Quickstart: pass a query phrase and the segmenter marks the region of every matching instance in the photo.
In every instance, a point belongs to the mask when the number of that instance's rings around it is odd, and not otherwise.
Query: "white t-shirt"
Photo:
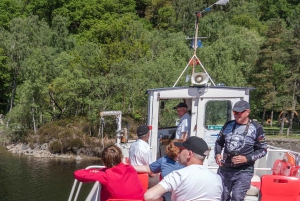
[[[129,154],[130,164],[133,165],[148,165],[152,163],[152,156],[149,144],[143,140],[139,139],[137,141],[133,143],[130,147]]]
[[[163,186],[166,191],[171,191],[172,195],[171,200],[174,201],[217,201],[221,199],[223,189],[222,185],[222,181],[219,175],[213,172],[206,167],[201,165],[190,165],[186,167],[179,170],[174,171],[165,176],[163,180],[158,183]]]
[[[181,136],[183,132],[187,132],[188,133],[188,137],[190,136],[190,132],[191,120],[191,116],[187,113],[185,113],[181,118],[176,130],[176,135],[175,139],[180,139]]]

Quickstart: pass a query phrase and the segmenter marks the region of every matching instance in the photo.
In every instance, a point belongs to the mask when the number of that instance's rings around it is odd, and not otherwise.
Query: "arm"
[[[150,177],[154,177],[155,175],[156,174],[152,172],[149,166],[140,165],[136,165],[132,167],[139,173],[144,173],[144,172],[149,174]]]
[[[101,171],[93,169],[81,169],[83,170],[78,170],[74,172],[74,178],[81,182],[94,182],[99,181],[103,182],[105,173]]]
[[[223,130],[225,129],[227,124],[225,124],[222,128],[215,143],[214,151],[215,153],[215,159],[216,163],[220,166],[222,166],[221,160],[224,158],[222,156],[221,153],[225,143],[225,138],[223,134]]]
[[[181,139],[183,139],[183,141],[186,141],[188,137],[188,133],[186,132],[182,132],[182,134],[180,138]]]
[[[247,160],[247,162],[254,161],[255,161],[260,158],[261,158],[266,155],[267,151],[267,145],[265,139],[265,134],[263,129],[260,125],[257,127],[256,136],[257,136],[256,141],[254,145],[254,150],[253,154],[250,154],[246,156]]]
[[[144,200],[147,201],[163,201],[162,195],[167,192],[166,191],[165,189],[162,185],[158,184],[153,187],[147,190],[147,191],[144,195]]]
[[[150,174],[152,174],[152,172],[149,167],[150,166],[142,165],[133,165],[133,168],[139,173],[143,173],[144,172]]]

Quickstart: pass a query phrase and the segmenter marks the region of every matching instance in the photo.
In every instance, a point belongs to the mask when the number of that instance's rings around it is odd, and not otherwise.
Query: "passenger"
[[[136,170],[138,172],[145,172],[151,175],[155,173],[161,173],[161,177],[163,178],[171,172],[175,170],[177,170],[183,168],[184,166],[178,163],[178,157],[180,150],[179,148],[174,145],[174,142],[183,142],[183,140],[181,139],[175,139],[177,140],[172,140],[166,148],[166,152],[167,156],[164,156],[158,159],[158,160],[147,166],[133,166]],[[164,197],[166,201],[170,201],[171,199],[171,194],[170,192],[166,192],[163,196]]]
[[[265,141],[265,135],[262,126],[248,117],[250,113],[250,106],[247,101],[241,100],[236,103],[233,108],[233,113],[235,120],[226,122],[220,132],[215,144],[215,158],[216,162],[219,166],[218,173],[222,179],[224,187],[222,198],[223,201],[227,201],[231,200],[240,201],[244,200],[247,192],[250,187],[252,178],[254,173],[254,165],[256,160],[267,154],[267,145]],[[223,150],[223,155],[221,155]]]
[[[144,125],[137,127],[137,132],[138,140],[131,145],[130,147],[129,154],[129,161],[126,162],[128,162],[132,165],[149,165],[151,162],[152,164],[152,155],[149,144],[148,145],[148,140],[150,136],[150,130],[153,128],[150,126]]]
[[[98,181],[102,184],[100,200],[115,199],[143,199],[144,190],[141,182],[135,170],[131,165],[127,165],[122,162],[123,155],[121,149],[114,145],[110,146],[105,148],[102,153],[101,156],[103,163],[106,167],[102,169],[87,169],[78,170],[74,172],[74,177],[78,180],[82,182],[94,182]]]
[[[190,136],[191,118],[190,114],[188,112],[188,108],[186,104],[182,102],[175,107],[173,108],[177,110],[177,113],[180,118],[180,121],[178,125],[176,130],[176,134],[175,139],[182,139],[185,141]]]
[[[213,172],[203,165],[204,159],[209,154],[210,150],[206,142],[201,138],[194,136],[192,136],[184,142],[174,142],[174,145],[179,147],[181,150],[178,157],[178,162],[187,167],[171,172],[165,176],[158,184],[151,188],[145,193],[144,198],[146,201],[163,200],[163,194],[169,191],[172,193],[171,200],[174,201],[195,200],[216,201],[221,199],[222,189],[222,181],[219,175]]]

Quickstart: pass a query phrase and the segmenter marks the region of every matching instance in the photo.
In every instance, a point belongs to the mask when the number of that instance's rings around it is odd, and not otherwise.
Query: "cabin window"
[[[158,120],[159,125],[158,126],[159,128],[164,127],[176,127],[180,119],[177,114],[176,110],[173,108],[180,102],[185,102],[181,99],[171,99],[167,100],[164,100],[160,101],[159,116],[159,122]]]
[[[215,101],[211,101],[207,102],[205,109],[205,128],[209,130],[220,130],[225,123],[230,120],[231,120],[231,110],[232,108],[231,101],[227,100],[213,100]]]

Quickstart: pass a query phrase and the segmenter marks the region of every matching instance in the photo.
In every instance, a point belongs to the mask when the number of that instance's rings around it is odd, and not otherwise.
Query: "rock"
[[[75,159],[78,160],[82,160],[82,157],[78,155],[77,155]]]
[[[22,144],[21,150],[27,150],[29,148],[28,144]]]

